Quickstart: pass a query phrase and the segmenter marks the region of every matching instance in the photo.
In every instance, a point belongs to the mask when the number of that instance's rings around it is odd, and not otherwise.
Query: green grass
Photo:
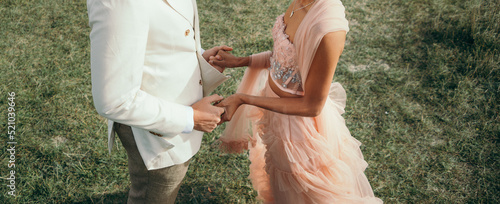
[[[345,118],[352,135],[363,143],[362,150],[369,165],[366,173],[376,195],[388,203],[500,203],[499,129],[500,63],[500,2],[492,0],[343,0],[350,26],[345,49],[334,79],[343,84],[348,94]],[[2,0],[0,6],[2,35],[0,39],[0,87],[1,93],[0,104],[1,148],[0,168],[1,184],[0,203],[124,203],[129,186],[126,155],[120,143],[111,156],[107,152],[106,124],[104,119],[96,114],[92,104],[89,58],[89,31],[85,1],[50,1]],[[203,47],[225,44],[235,47],[235,55],[246,55],[272,49],[272,42],[270,31],[276,17],[285,10],[290,1],[199,0]],[[255,203],[256,194],[247,178],[249,162],[245,154],[237,155],[224,154],[217,150],[215,142],[223,127],[204,137],[202,149],[193,160],[178,197],[179,203]],[[7,195],[8,160],[7,144],[7,92],[16,92],[16,176],[17,198]],[[227,96],[234,92],[244,69],[225,71],[234,77],[217,90],[219,94]]]

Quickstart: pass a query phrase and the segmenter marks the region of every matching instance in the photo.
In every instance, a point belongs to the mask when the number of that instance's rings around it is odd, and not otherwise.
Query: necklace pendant
[[[292,11],[290,15],[290,19],[294,14],[294,11]]]

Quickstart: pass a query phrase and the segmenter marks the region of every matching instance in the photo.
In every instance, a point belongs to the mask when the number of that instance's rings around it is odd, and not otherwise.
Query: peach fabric
[[[297,95],[303,95],[304,93],[302,87],[302,79],[298,67],[296,49],[293,43],[289,40],[289,36],[285,33],[286,25],[284,22],[284,13],[277,18],[277,19],[272,31],[274,44],[273,49],[273,53],[270,59],[270,66],[269,71],[274,83],[283,91],[289,93]]]
[[[252,55],[251,55],[249,64],[249,68],[253,68],[258,69],[267,68],[270,66],[270,62],[269,59],[272,54],[272,52],[271,51],[267,51],[265,52],[260,53]]]
[[[373,191],[364,173],[367,166],[359,147],[361,143],[351,136],[342,117],[346,102],[346,92],[339,83],[332,83],[329,97],[320,115],[316,117],[305,117],[282,114],[247,105],[241,106],[234,115],[232,121],[228,122],[224,132],[220,139],[223,150],[234,153],[249,149],[249,157],[251,161],[249,177],[254,187],[258,192],[258,198],[267,203],[308,204],[315,203],[382,203],[382,201],[374,196]],[[339,0],[318,0],[311,8],[299,27],[294,40],[295,44],[298,67],[301,75],[305,80],[315,52],[323,36],[327,33],[341,30],[348,31],[347,24],[344,15],[344,8]],[[270,72],[266,69],[258,69],[250,67],[246,71],[237,92],[259,96],[278,97],[269,86],[268,76]],[[270,59],[262,58],[251,59],[254,64],[256,59],[262,60],[256,64],[264,64]]]

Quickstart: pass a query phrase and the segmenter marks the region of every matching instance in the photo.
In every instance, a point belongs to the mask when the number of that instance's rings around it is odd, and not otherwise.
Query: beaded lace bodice
[[[290,42],[289,37],[285,32],[286,25],[284,23],[284,13],[278,17],[273,27],[272,33],[274,42],[273,53],[270,59],[271,65],[269,69],[271,77],[277,86],[282,90],[289,93],[299,95],[303,95],[302,81],[298,67],[296,50],[294,45]]]

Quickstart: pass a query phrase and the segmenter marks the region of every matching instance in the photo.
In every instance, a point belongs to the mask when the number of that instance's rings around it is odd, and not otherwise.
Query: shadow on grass
[[[219,193],[215,191],[211,192],[207,190],[211,186],[214,188],[213,186],[205,182],[193,181],[188,181],[182,185],[177,196],[176,203],[190,203],[194,204],[201,203],[221,203],[221,201],[225,197]],[[85,199],[80,201],[73,202],[71,203],[78,204],[85,204],[89,203],[96,204],[106,204],[111,203],[122,204],[127,203],[128,189],[125,191],[112,193],[101,195],[96,195],[90,198]]]
[[[81,201],[73,202],[74,204],[78,204],[97,203],[104,203],[108,204],[109,203],[113,203],[122,204],[127,203],[127,200],[128,190],[125,191],[112,193],[100,195],[96,195],[90,198],[86,198],[86,199]]]
[[[207,203],[224,203],[224,198],[228,196],[223,194],[223,192],[219,190],[215,190],[214,184],[199,181],[195,180],[187,181],[185,179],[185,183],[181,187],[177,196],[176,203],[183,203],[181,204],[188,203],[192,204]]]

